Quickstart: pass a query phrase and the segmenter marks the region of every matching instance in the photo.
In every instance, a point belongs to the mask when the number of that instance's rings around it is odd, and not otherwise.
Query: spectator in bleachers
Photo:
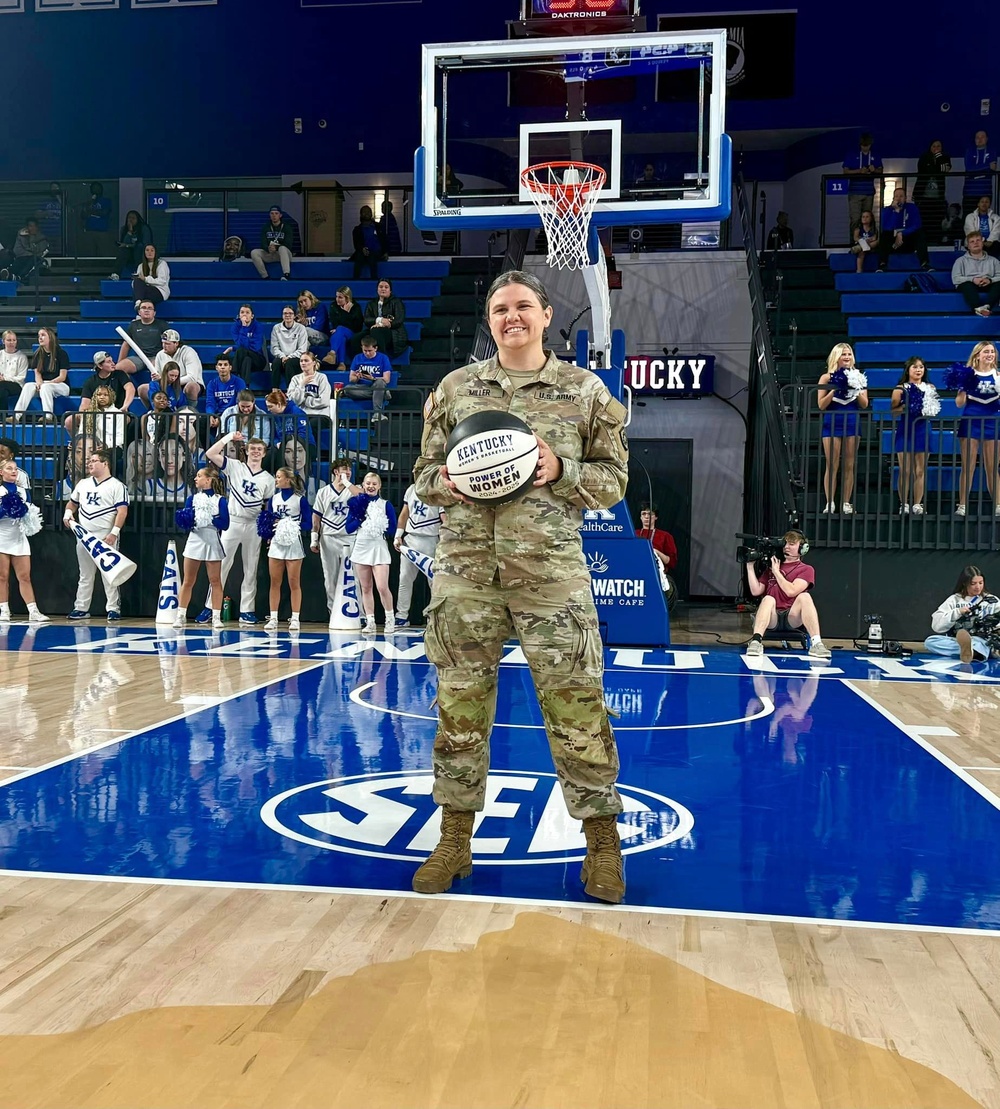
[[[843,515],[854,514],[852,498],[854,492],[856,459],[859,431],[859,409],[868,407],[867,381],[857,370],[852,347],[845,342],[832,347],[827,359],[827,371],[819,378],[819,384],[828,388],[818,390],[817,403],[823,414],[821,434],[825,460],[824,481],[825,505],[823,514],[837,513],[838,472],[841,478]]]
[[[27,281],[40,269],[48,266],[49,242],[39,229],[38,221],[33,217],[28,217],[24,227],[18,233],[13,249],[13,259],[10,267],[13,274],[19,281]]]
[[[300,359],[301,372],[295,375],[288,384],[287,396],[309,414],[320,414],[325,416],[329,414],[331,395],[331,383],[320,370],[320,361],[312,351],[305,351]]]
[[[917,164],[918,175],[913,190],[913,198],[920,210],[924,226],[931,231],[939,226],[947,211],[946,190],[946,174],[952,171],[951,161],[940,140],[933,140],[926,151],[919,158]]]
[[[992,211],[990,196],[980,196],[976,209],[967,216],[964,222],[964,235],[967,236],[973,232],[979,231],[983,239],[983,249],[989,254],[995,257],[1000,257],[1000,217]]]
[[[117,369],[111,355],[104,351],[98,351],[93,358],[94,372],[85,380],[81,389],[81,398],[78,412],[83,413],[90,409],[95,389],[107,386],[111,391],[115,408],[125,412],[135,397],[135,388],[128,375]],[[73,414],[69,414],[63,423],[68,433],[72,434],[74,423]]]
[[[67,354],[61,347],[53,330],[43,326],[38,332],[38,347],[29,364],[33,374],[28,375],[15,406],[15,420],[19,419],[37,395],[47,417],[54,419],[54,397],[69,395],[70,389],[67,380],[70,363]]]
[[[305,327],[311,349],[326,348],[329,343],[329,322],[327,309],[310,290],[304,290],[297,296],[297,321]]]
[[[901,514],[923,515],[926,464],[928,448],[928,422],[924,414],[937,414],[941,410],[935,387],[926,380],[926,367],[921,357],[913,356],[906,360],[901,378],[893,390],[891,401],[891,414],[897,417],[894,444],[899,469],[898,490]]]
[[[222,250],[219,260],[225,262],[235,261],[243,256],[244,246],[242,238],[235,235],[230,235],[224,241]]]
[[[360,336],[364,329],[364,318],[362,310],[353,300],[353,293],[351,287],[343,286],[337,290],[335,300],[329,315],[330,329],[330,354],[323,360],[334,365],[341,373],[347,369],[347,360],[358,352],[351,348],[356,344],[360,347]]]
[[[203,367],[200,357],[194,349],[182,341],[180,333],[175,328],[169,328],[163,332],[161,339],[162,348],[154,360],[154,381],[168,363],[173,362],[178,365],[180,372],[180,385],[184,392],[187,404],[195,408],[199,398],[204,389]],[[148,394],[153,390],[148,386],[141,386],[138,391],[141,398],[148,403]]]
[[[386,255],[398,255],[402,253],[402,245],[399,227],[393,212],[393,203],[388,200],[384,200],[381,205],[381,214],[378,224],[382,238],[386,246]]]
[[[261,279],[268,279],[266,264],[270,262],[280,262],[282,273],[281,280],[288,280],[290,276],[294,235],[294,228],[285,222],[281,208],[273,205],[269,211],[268,221],[262,228],[260,246],[251,251],[251,259]]]
[[[960,204],[949,204],[947,216],[941,222],[941,243],[949,245],[954,244],[957,249],[964,235],[964,225]]]
[[[110,279],[119,281],[121,272],[136,273],[145,258],[145,247],[152,244],[152,235],[149,226],[137,210],[128,210],[124,223],[120,229],[117,243],[116,272],[110,273]]]
[[[232,344],[223,352],[232,356],[233,370],[237,376],[251,386],[253,373],[263,371],[268,364],[265,348],[265,330],[256,320],[252,307],[248,303],[240,306],[238,315],[232,327]]]
[[[90,185],[90,195],[87,202],[82,205],[81,212],[84,224],[84,230],[90,235],[106,236],[110,229],[110,222],[112,211],[112,202],[104,196],[104,189],[102,183],[93,181]],[[98,246],[104,241],[98,239]]]
[[[64,201],[63,193],[59,182],[53,181],[50,185],[50,192],[45,202],[41,205],[37,214],[41,217],[41,226],[44,233],[65,247],[62,221]]]
[[[862,272],[866,255],[878,249],[879,233],[872,211],[861,212],[861,219],[859,225],[853,231],[854,243],[850,251],[856,255],[856,272]]]
[[[927,271],[931,269],[926,241],[919,210],[915,204],[906,200],[906,194],[904,188],[898,188],[894,191],[892,204],[882,209],[881,230],[878,247],[880,273],[887,269],[890,253],[916,253],[923,270]]]
[[[376,299],[369,302],[365,309],[364,322],[366,331],[373,332],[380,350],[391,358],[397,357],[404,352],[409,344],[405,326],[405,308],[401,299],[393,295],[391,282],[383,277],[378,283]]]
[[[966,150],[964,168],[966,172],[963,192],[962,215],[966,216],[976,208],[980,197],[984,195],[993,195],[993,173],[996,169],[998,156],[996,151],[990,143],[985,130],[978,130],[974,137],[974,144]]]
[[[145,498],[160,504],[171,504],[182,503],[194,492],[193,483],[195,469],[189,448],[181,437],[167,436],[157,443],[154,453],[154,476],[146,483]]]
[[[765,249],[769,251],[792,249],[794,245],[794,233],[790,226],[788,213],[780,210],[777,215],[775,225],[768,234]]]
[[[997,441],[1000,436],[1000,395],[997,390],[997,352],[993,341],[981,341],[974,346],[966,364],[973,373],[964,379],[956,394],[955,402],[957,407],[964,410],[969,406],[972,416],[965,416],[960,420],[957,435],[960,447],[961,465],[959,492],[955,515],[966,516],[968,495],[972,485],[981,446],[984,475],[996,516],[1000,516],[1000,508],[996,496],[997,468]]]
[[[849,177],[848,192],[850,229],[852,233],[854,228],[859,225],[862,210],[873,211],[873,203],[876,191],[876,179],[882,175],[882,159],[872,150],[873,138],[870,132],[863,132],[860,137],[858,149],[844,158],[843,165],[843,173]]]
[[[26,378],[28,363],[27,355],[18,349],[18,336],[13,330],[8,329],[3,332],[3,348],[0,352],[0,411],[7,411],[10,407],[10,401],[19,397]]]
[[[282,321],[273,326],[270,339],[271,363],[271,388],[276,389],[281,388],[283,376],[287,382],[300,370],[300,356],[309,349],[309,340],[305,327],[296,321],[294,308],[287,304],[282,310]]]
[[[156,318],[156,305],[150,298],[144,298],[138,305],[137,310],[138,316],[125,328],[126,333],[152,365],[162,347],[162,336],[169,328],[166,323]],[[150,371],[140,357],[132,349],[128,342],[123,341],[120,348],[116,368],[129,375],[136,387],[148,383],[151,379]]]
[[[108,384],[101,384],[92,393],[90,406],[85,411],[76,413],[71,417],[72,425],[68,430],[72,438],[82,436],[88,441],[88,453],[95,447],[104,447],[112,452],[112,473],[120,472],[120,452],[124,449],[127,429],[127,417],[114,402],[114,392]]]
[[[220,416],[227,408],[236,403],[236,395],[247,388],[247,382],[234,374],[230,354],[221,354],[215,359],[216,375],[210,378],[206,386],[206,411],[209,417],[210,428],[213,432],[218,430]]]
[[[168,263],[158,255],[156,246],[150,243],[144,246],[142,259],[136,271],[132,284],[133,293],[136,298],[135,306],[137,310],[143,300],[150,300],[155,306],[170,298],[170,272]]]
[[[954,288],[961,294],[972,311],[981,316],[989,316],[1000,301],[1000,260],[985,253],[983,236],[977,228],[966,236],[966,252],[954,262],[951,275]]]
[[[352,234],[354,250],[349,260],[354,263],[353,276],[355,280],[360,278],[363,270],[367,270],[371,279],[378,279],[378,263],[386,255],[386,245],[382,229],[375,221],[371,207],[365,204],[360,210],[358,224],[354,228]]]
[[[257,407],[254,392],[245,388],[236,396],[235,403],[222,412],[219,422],[219,437],[240,432],[246,441],[256,438],[262,439],[266,444],[270,444],[272,427],[270,418]]]
[[[279,389],[273,389],[265,399],[266,410],[270,416],[270,435],[265,438],[271,443],[268,468],[275,472],[277,467],[290,464],[296,472],[304,472],[315,456],[315,441],[307,413]],[[299,460],[300,448],[305,457]],[[290,452],[293,460],[288,458]]]
[[[166,396],[170,408],[175,411],[189,406],[189,401],[183,385],[181,376],[182,370],[178,362],[170,360],[164,363],[160,371],[159,377],[150,383],[148,398],[150,405],[155,394],[161,393]]]
[[[371,401],[374,409],[372,423],[382,422],[388,419],[384,412],[385,403],[392,396],[387,387],[391,380],[392,367],[389,358],[378,350],[376,343],[369,332],[362,341],[362,352],[352,360],[349,377],[349,384],[343,389],[343,396],[349,399],[361,401]]]

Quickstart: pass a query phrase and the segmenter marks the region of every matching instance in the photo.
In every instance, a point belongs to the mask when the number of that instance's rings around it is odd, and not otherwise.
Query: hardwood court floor
[[[7,874],[0,883],[0,1107],[85,1106],[521,1106],[1000,1107],[1000,937],[995,933],[640,911],[485,899],[442,898]],[[204,705],[231,704],[244,692],[324,664],[316,659],[247,655],[165,656],[136,641],[137,653],[9,651],[2,656],[8,672],[0,706],[0,759],[8,782],[34,768],[158,725]],[[884,675],[851,683],[946,754],[992,791],[1000,774],[998,685],[892,681]],[[36,814],[39,826],[58,831],[59,808],[50,790]],[[675,624],[675,640],[703,637]],[[246,805],[259,801],[247,779]]]

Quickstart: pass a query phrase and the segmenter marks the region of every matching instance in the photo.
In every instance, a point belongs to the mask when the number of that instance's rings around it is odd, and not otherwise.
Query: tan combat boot
[[[454,878],[467,878],[472,873],[471,839],[475,814],[471,811],[465,811],[442,807],[441,835],[439,842],[425,863],[421,865],[413,876],[412,889],[417,892],[433,894],[446,892],[451,886]]]
[[[585,892],[591,897],[616,904],[623,901],[625,886],[620,839],[617,827],[617,814],[586,818],[582,821],[587,843],[587,854],[581,870],[581,879],[585,885]]]

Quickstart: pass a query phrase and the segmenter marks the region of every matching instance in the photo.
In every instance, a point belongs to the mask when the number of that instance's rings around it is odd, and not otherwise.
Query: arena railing
[[[921,420],[926,436],[927,452],[910,452],[901,458],[894,449],[899,424],[900,445],[920,445],[918,422],[905,414],[901,423],[886,410],[868,408],[857,413],[856,482],[850,501],[853,512],[844,514],[841,478],[845,440],[840,440],[841,458],[837,489],[829,497],[825,491],[826,453],[839,440],[822,438],[823,416],[817,402],[820,387],[814,384],[786,385],[780,392],[787,419],[795,478],[804,490],[803,529],[817,546],[844,548],[995,551],[1000,549],[1000,522],[980,458],[976,468],[964,516],[955,514],[962,468],[959,418],[952,416]],[[923,513],[900,513],[899,482],[904,470],[913,468],[919,455],[925,460],[925,491],[922,498]],[[880,398],[879,390],[868,390],[873,401]],[[824,511],[831,498],[836,506],[833,512]]]
[[[874,185],[873,211],[876,224],[881,224],[881,209],[891,204],[893,190],[898,187],[905,188],[907,199],[916,202],[927,224],[924,228],[928,247],[947,246],[960,249],[964,247],[964,231],[960,229],[947,233],[940,224],[947,214],[949,205],[956,204],[962,209],[967,174],[961,171],[938,175],[946,180],[943,196],[927,196],[928,175],[914,172],[896,173],[886,171],[870,178]],[[840,174],[823,174],[819,182],[820,202],[819,247],[846,248],[854,244],[849,220],[848,198],[850,178]],[[990,195],[992,206],[996,208],[998,197],[998,175],[990,172],[990,182],[981,195]],[[928,214],[940,213],[936,219],[928,219]]]

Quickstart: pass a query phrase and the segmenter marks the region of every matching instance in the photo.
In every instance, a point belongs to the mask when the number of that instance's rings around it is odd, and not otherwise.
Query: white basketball
[[[505,412],[492,410],[477,413],[463,420],[453,429],[446,446],[446,464],[449,476],[461,493],[470,500],[480,504],[497,505],[515,500],[530,488],[535,479],[538,459],[538,445],[534,435],[522,420]]]

